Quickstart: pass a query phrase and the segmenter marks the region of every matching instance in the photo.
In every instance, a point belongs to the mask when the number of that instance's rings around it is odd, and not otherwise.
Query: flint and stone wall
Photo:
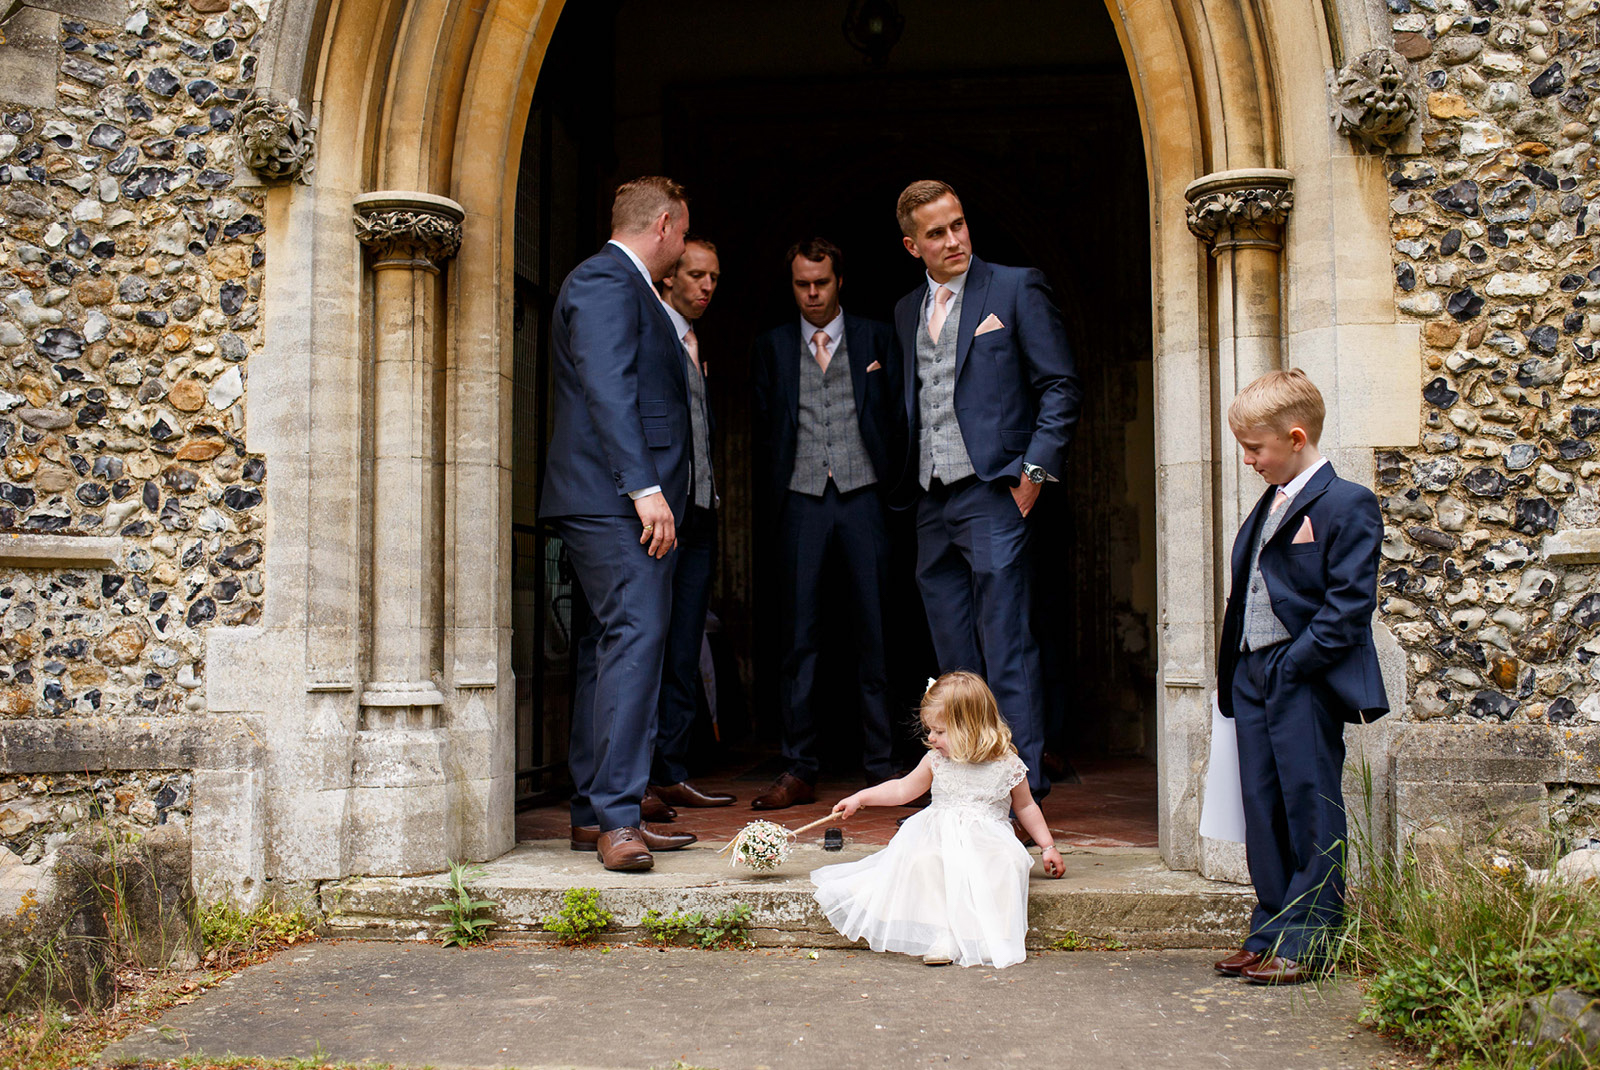
[[[206,709],[205,629],[212,624],[249,625],[261,616],[266,465],[246,447],[244,406],[248,359],[259,347],[258,306],[264,270],[262,190],[240,163],[235,128],[254,79],[260,16],[253,6],[208,0],[132,4],[79,0],[19,8],[0,29],[0,358],[0,836],[9,861],[31,865],[95,814],[130,832],[188,818],[194,754],[211,730],[198,722]]]
[[[1395,49],[1413,62],[1424,105],[1416,151],[1387,158],[1397,308],[1420,323],[1424,348],[1421,447],[1377,454],[1376,485],[1387,521],[1380,586],[1381,616],[1406,651],[1409,730],[1396,751],[1396,803],[1403,828],[1497,834],[1578,813],[1574,835],[1595,817],[1565,800],[1590,797],[1600,778],[1600,632],[1600,456],[1600,351],[1600,5],[1591,0],[1544,4],[1527,0],[1389,0]]]

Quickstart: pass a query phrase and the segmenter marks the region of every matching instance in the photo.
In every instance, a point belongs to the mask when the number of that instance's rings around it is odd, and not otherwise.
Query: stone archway
[[[512,846],[512,702],[508,621],[513,197],[524,119],[561,0],[496,0],[480,8],[451,1],[409,6],[394,0],[298,0],[275,11],[283,44],[264,67],[263,82],[283,95],[300,95],[320,125],[318,164],[308,183],[274,189],[268,199],[267,359],[252,369],[251,447],[268,454],[275,480],[265,616],[257,626],[209,632],[211,710],[243,715],[261,740],[265,766],[243,758],[197,776],[197,824],[223,832],[196,862],[201,875],[298,881],[439,869],[446,858],[492,858]],[[1238,383],[1285,362],[1307,367],[1330,388],[1329,446],[1340,464],[1369,472],[1372,447],[1416,442],[1416,330],[1396,323],[1386,274],[1365,269],[1388,261],[1387,219],[1382,170],[1328,130],[1324,81],[1340,40],[1368,40],[1364,8],[1329,28],[1323,6],[1310,0],[1108,0],[1139,101],[1150,175],[1157,457],[1161,855],[1172,868],[1228,871],[1228,858],[1205,859],[1197,827],[1209,721],[1213,627],[1224,584],[1217,566],[1249,496],[1218,414]],[[1389,407],[1363,404],[1360,390],[1374,379],[1391,385]]]

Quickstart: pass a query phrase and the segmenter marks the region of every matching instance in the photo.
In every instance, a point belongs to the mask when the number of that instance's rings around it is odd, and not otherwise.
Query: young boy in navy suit
[[[1326,410],[1319,390],[1302,371],[1272,371],[1243,388],[1228,409],[1229,424],[1247,464],[1270,485],[1240,529],[1232,552],[1232,581],[1219,650],[1217,685],[1220,710],[1235,720],[1246,825],[1247,862],[1258,900],[1243,949],[1215,964],[1218,971],[1260,984],[1297,984],[1311,979],[1323,961],[1343,914],[1346,816],[1342,801],[1343,724],[1380,717],[1388,708],[1371,632],[1383,524],[1376,498],[1369,489],[1339,478],[1317,448]]]

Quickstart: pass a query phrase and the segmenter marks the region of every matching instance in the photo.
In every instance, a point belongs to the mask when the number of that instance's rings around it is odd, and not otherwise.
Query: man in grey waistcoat
[[[895,328],[906,371],[901,402],[908,431],[905,480],[894,496],[895,504],[916,506],[917,576],[941,673],[963,668],[984,675],[1009,726],[1036,800],[1050,789],[1042,769],[1044,710],[1041,652],[1033,630],[1031,585],[1033,529],[1028,517],[1047,484],[1059,480],[1080,407],[1081,391],[1063,321],[1041,271],[986,263],[973,255],[964,209],[953,188],[940,180],[923,180],[906,187],[896,206],[904,247],[925,267],[925,279],[895,306]]]
[[[891,718],[888,706],[883,611],[889,576],[889,541],[884,494],[897,478],[903,450],[903,420],[899,419],[900,365],[891,326],[841,311],[842,251],[828,240],[817,238],[791,246],[786,256],[799,317],[770,331],[757,340],[753,353],[755,476],[772,504],[780,563],[781,619],[792,627],[779,681],[785,772],[751,804],[755,810],[772,810],[813,801],[820,765],[814,697],[822,596],[829,578],[842,572],[853,602],[865,769],[872,781],[893,777]]]
[[[694,328],[708,308],[720,279],[720,263],[714,243],[693,233],[685,238],[684,252],[673,272],[662,280],[663,302],[682,346],[689,392],[690,434],[693,461],[689,503],[682,523],[677,528],[678,552],[673,574],[672,609],[662,673],[657,732],[651,776],[651,793],[669,808],[727,806],[736,800],[731,794],[702,791],[688,780],[689,742],[698,705],[699,665],[716,559],[718,491],[712,461],[712,421],[707,392],[709,365]]]

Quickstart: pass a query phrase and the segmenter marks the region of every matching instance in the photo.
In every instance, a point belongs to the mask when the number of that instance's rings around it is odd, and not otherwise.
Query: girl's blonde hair
[[[943,719],[949,746],[949,756],[956,761],[975,763],[993,761],[1015,752],[1010,729],[1001,716],[994,696],[984,680],[975,673],[959,670],[944,674],[930,684],[921,701],[920,715],[923,726],[928,728],[931,717]]]

